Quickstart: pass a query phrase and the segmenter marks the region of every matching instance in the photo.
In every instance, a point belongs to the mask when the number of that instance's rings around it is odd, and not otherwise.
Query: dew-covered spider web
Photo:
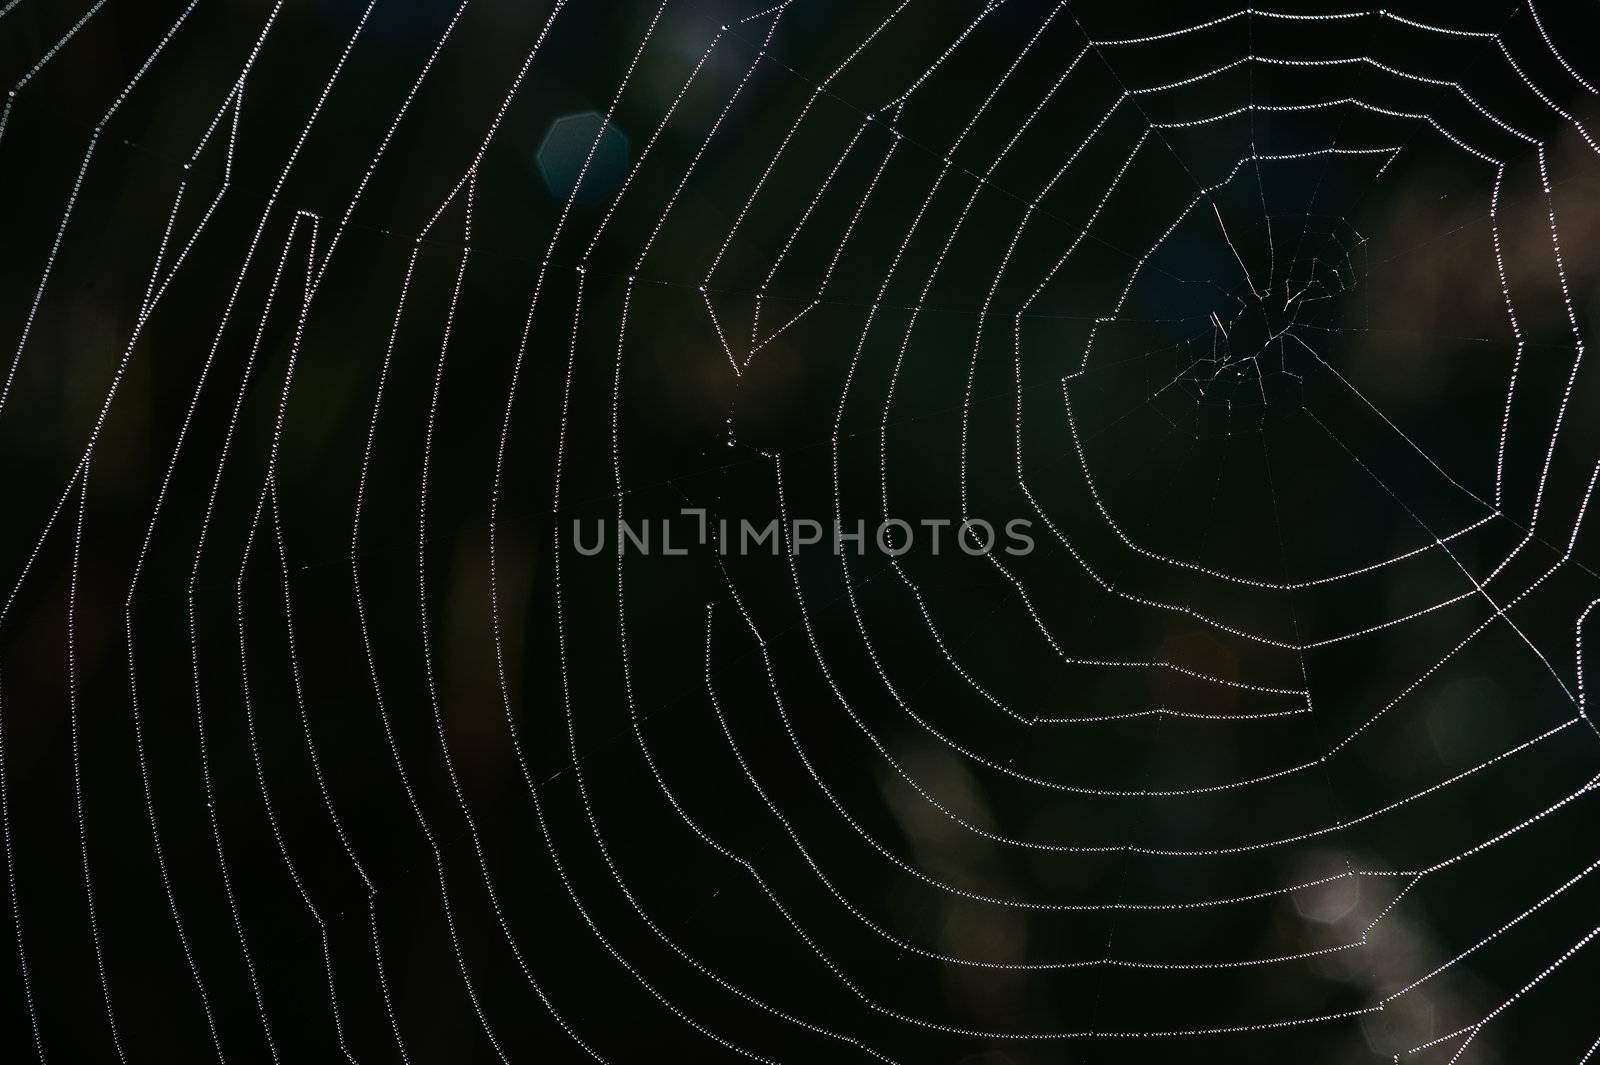
[[[1600,23],[1589,0],[1252,9],[1219,2],[551,0],[14,0],[0,5],[0,480],[0,816],[6,891],[0,1054],[6,1061],[537,1062],[1600,1062],[1600,847],[1595,830],[1600,743],[1582,668],[1600,589],[1591,514],[1600,462],[1600,379],[1585,354],[1600,313]],[[804,524],[917,532],[894,546],[801,543]],[[959,527],[1027,528],[1031,550],[968,552]],[[776,519],[775,539],[732,542]]]

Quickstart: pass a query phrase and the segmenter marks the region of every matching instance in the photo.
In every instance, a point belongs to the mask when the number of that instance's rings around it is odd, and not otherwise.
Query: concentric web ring
[[[1600,92],[1584,48],[1594,16],[1572,5],[1316,10],[1110,3],[400,3],[0,5],[9,92],[0,121],[7,235],[0,315],[14,339],[0,395],[11,573],[0,612],[0,813],[14,954],[0,1038],[21,1060],[1020,1062],[1024,1061],[1595,1061],[1598,743],[1582,663],[1599,587],[1584,526],[1600,471],[1600,398],[1584,356],[1600,293]],[[975,528],[1020,534],[971,551]]]

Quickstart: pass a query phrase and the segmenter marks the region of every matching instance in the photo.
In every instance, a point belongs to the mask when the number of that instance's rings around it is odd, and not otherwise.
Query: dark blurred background
[[[1600,450],[1600,390],[1581,354],[1600,299],[1593,8],[1574,4],[1405,5],[1346,18],[1262,16],[1222,3],[751,3],[148,2],[21,2],[0,9],[0,80],[15,86],[0,134],[4,610],[0,638],[8,915],[0,1035],[5,1060],[550,1061],[1249,1062],[1450,1061],[1468,1033],[1407,1058],[1406,1051],[1481,1022],[1460,1062],[1577,1062],[1596,1039],[1594,926],[1596,732],[1583,714],[1580,617],[1600,591],[1581,517]],[[1026,557],[770,555],[578,555],[570,523],[672,518],[682,507],[745,520],[1030,519],[1037,549]]]

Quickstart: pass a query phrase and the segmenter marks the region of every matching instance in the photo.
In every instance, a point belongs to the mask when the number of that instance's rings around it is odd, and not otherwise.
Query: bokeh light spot
[[[537,165],[549,194],[559,201],[590,205],[608,200],[617,191],[626,175],[629,162],[629,140],[624,132],[600,114],[591,111],[562,116],[551,123],[537,152]]]

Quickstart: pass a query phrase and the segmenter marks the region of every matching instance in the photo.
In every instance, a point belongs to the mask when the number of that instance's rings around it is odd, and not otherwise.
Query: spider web
[[[1600,779],[1582,660],[1599,589],[1583,530],[1600,469],[1600,399],[1583,360],[1596,300],[1597,85],[1582,52],[1594,19],[1566,4],[1269,10],[1221,4],[641,3],[42,4],[0,4],[6,96],[0,126],[7,234],[0,315],[13,338],[0,395],[9,573],[0,618],[0,815],[14,949],[2,1039],[18,1060],[791,1061],[1594,1061],[1594,792]],[[676,519],[698,510],[712,536],[684,552],[575,551],[574,525]],[[795,521],[915,527],[906,551],[800,549]],[[968,554],[952,530],[966,519],[1031,522],[1032,552]],[[772,550],[730,550],[726,524],[780,519]]]

